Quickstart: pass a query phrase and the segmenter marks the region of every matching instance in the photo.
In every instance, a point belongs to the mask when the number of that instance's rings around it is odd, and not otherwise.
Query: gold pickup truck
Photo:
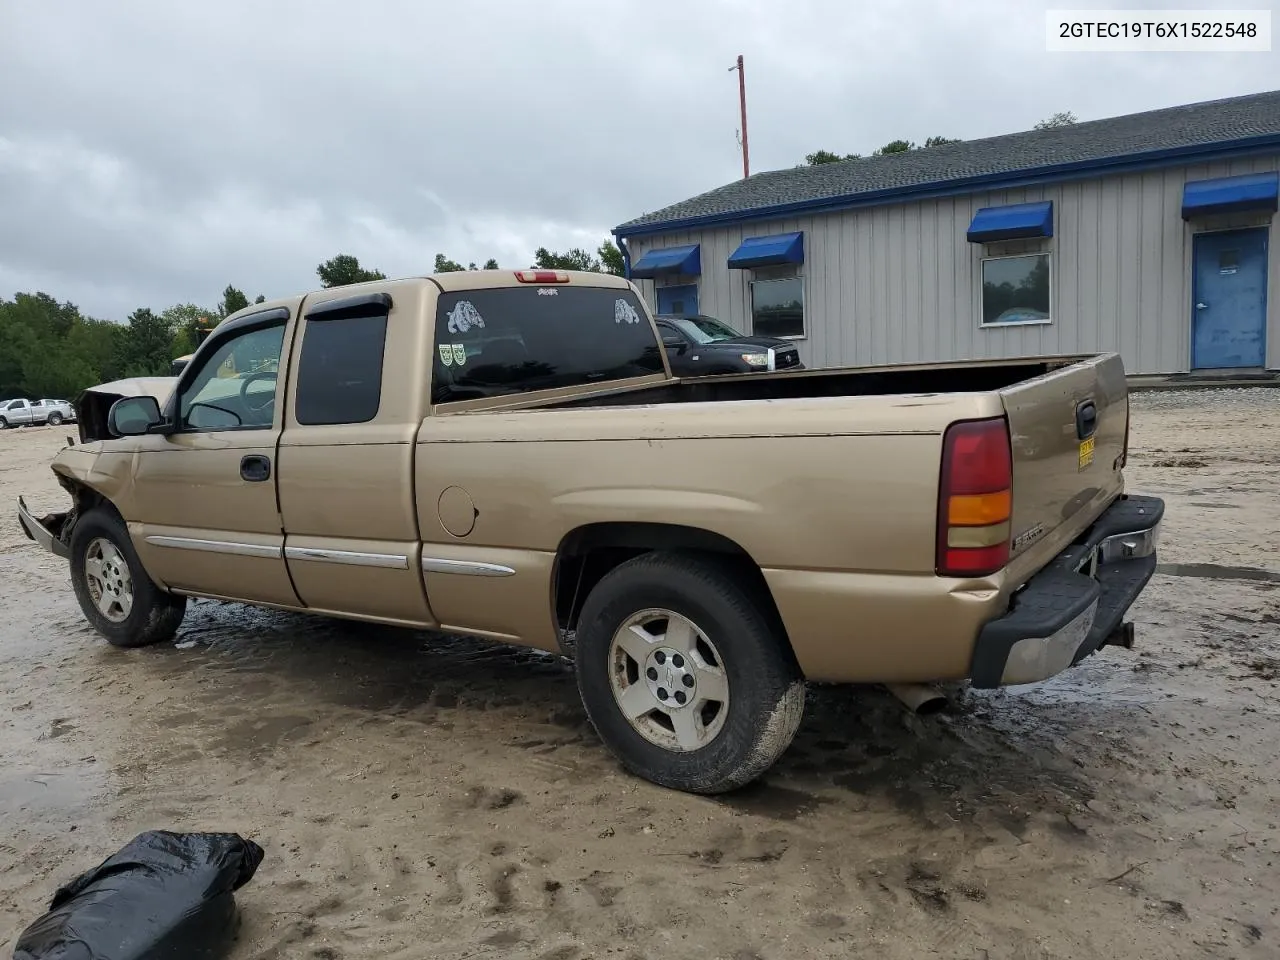
[[[978,688],[1043,681],[1109,644],[1132,644],[1125,613],[1153,573],[1163,502],[1122,493],[1128,438],[1127,386],[1117,355],[767,373],[675,380],[648,310],[630,282],[600,274],[533,270],[465,272],[342,287],[255,305],[223,320],[176,378],[104,385],[82,399],[81,442],[62,450],[51,465],[73,505],[39,518],[19,502],[20,523],[31,538],[69,561],[75,592],[88,621],[114,645],[139,646],[172,638],[191,595],[478,636],[560,652],[574,660],[582,700],[599,735],[631,771],[664,786],[711,794],[755,779],[785,751],[802,718],[806,681],[908,684],[967,679]]]

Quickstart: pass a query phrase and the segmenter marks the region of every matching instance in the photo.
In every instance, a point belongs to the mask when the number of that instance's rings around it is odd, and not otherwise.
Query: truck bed
[[[1066,356],[1037,359],[993,360],[798,371],[794,373],[755,373],[677,380],[655,386],[621,391],[609,391],[563,401],[552,401],[538,407],[563,409],[589,407],[689,403],[708,403],[792,399],[998,391],[1087,358]]]

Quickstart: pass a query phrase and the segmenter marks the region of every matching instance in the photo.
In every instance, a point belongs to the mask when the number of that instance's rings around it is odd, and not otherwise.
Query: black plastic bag
[[[260,846],[235,834],[145,832],[103,863],[57,890],[48,912],[25,930],[15,947],[14,960],[211,960],[223,956],[235,938],[239,918],[232,893],[252,879],[265,854]]]

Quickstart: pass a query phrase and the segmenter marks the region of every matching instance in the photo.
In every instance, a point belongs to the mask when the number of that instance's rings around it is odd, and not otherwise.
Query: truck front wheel
[[[81,609],[89,623],[112,645],[125,648],[139,647],[168,640],[174,636],[185,615],[186,599],[163,591],[147,576],[135,552],[123,522],[110,510],[94,509],[80,517],[73,530],[70,547],[70,562],[73,587]]]
[[[651,552],[619,565],[601,580],[585,601],[577,627],[575,659],[579,689],[588,714],[602,740],[630,772],[665,787],[701,794],[721,793],[742,787],[764,773],[788,748],[802,720],[805,695],[804,681],[784,639],[728,568],[696,556]]]

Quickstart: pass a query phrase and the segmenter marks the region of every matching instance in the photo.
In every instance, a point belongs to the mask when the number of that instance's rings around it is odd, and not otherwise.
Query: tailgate
[[[1040,377],[1005,388],[1000,394],[1009,422],[1012,450],[1013,484],[1011,561],[1027,553],[1018,569],[1025,569],[1034,554],[1044,553],[1046,562],[1086,528],[1123,489],[1121,470],[1128,415],[1127,385],[1121,358],[1115,354],[1106,354],[1066,366]]]

